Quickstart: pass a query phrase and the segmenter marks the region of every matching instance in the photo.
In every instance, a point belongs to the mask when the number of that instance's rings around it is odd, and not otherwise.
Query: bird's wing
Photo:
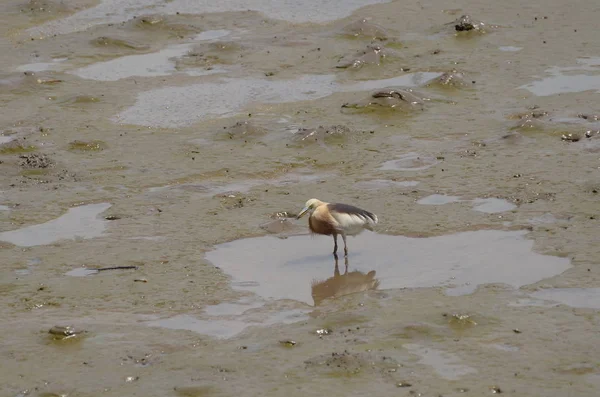
[[[336,203],[332,204],[328,204],[328,208],[331,215],[342,227],[353,227],[360,226],[370,228],[377,224],[378,220],[377,216],[370,212],[351,205],[345,204]]]

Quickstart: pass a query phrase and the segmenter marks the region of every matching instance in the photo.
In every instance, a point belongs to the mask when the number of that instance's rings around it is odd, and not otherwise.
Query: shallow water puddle
[[[589,90],[595,90],[600,93],[600,57],[577,59],[578,66],[570,67],[552,67],[546,70],[551,76],[533,82],[519,87],[519,89],[525,89],[538,96],[546,96],[563,93],[583,92]],[[594,72],[596,74],[573,74],[568,72]]]
[[[0,205],[0,211],[10,211],[10,207],[5,205]]]
[[[530,296],[536,299],[541,299],[547,301],[551,301],[577,308],[581,308],[600,309],[600,288],[553,288],[549,289],[543,289],[530,294]]]
[[[44,223],[23,228],[0,233],[0,241],[5,241],[19,246],[28,247],[50,244],[65,239],[89,239],[103,235],[106,228],[107,221],[98,217],[99,214],[111,207],[110,203],[99,203],[70,208],[67,213],[56,219]]]
[[[522,50],[522,47],[510,46],[501,46],[500,45],[499,50],[506,52],[516,52]]]
[[[272,236],[244,239],[222,244],[206,254],[207,259],[232,277],[232,287],[237,290],[250,291],[266,299],[291,299],[316,306],[326,299],[372,289],[443,287],[449,296],[473,293],[478,285],[490,283],[504,283],[516,288],[559,274],[570,267],[570,259],[541,255],[532,251],[533,242],[525,238],[527,231],[506,231],[484,230],[425,238],[412,238],[401,236],[392,236],[366,232],[354,238],[348,238],[349,250],[348,273],[345,273],[344,259],[340,257],[338,264],[339,273],[335,273],[335,261],[331,253],[333,246],[333,238],[322,236],[292,236],[282,240]]]
[[[34,63],[22,65],[16,68],[17,71],[24,72],[39,72],[53,70],[58,70],[61,63],[67,60],[69,58],[56,58],[51,60],[53,62],[44,62]]]
[[[417,200],[417,204],[426,205],[442,205],[459,202],[470,202],[473,206],[473,210],[490,214],[510,211],[516,208],[517,206],[503,199],[493,198],[478,198],[471,200],[464,200],[459,196],[450,196],[438,194],[433,194]]]
[[[200,319],[190,315],[184,314],[174,316],[169,318],[146,321],[145,324],[149,326],[180,330],[187,330],[221,339],[227,339],[239,334],[247,328],[253,326],[258,326],[263,327],[278,324],[287,324],[305,320],[308,318],[306,314],[307,310],[295,309],[276,312],[265,318],[246,318],[242,316],[238,316],[232,319],[220,318],[215,317],[204,319]]]
[[[438,194],[434,194],[427,196],[418,200],[416,204],[427,205],[442,205],[451,203],[460,202],[461,200],[459,196],[450,196]]]
[[[441,75],[441,73],[412,73],[389,79],[349,83],[340,83],[336,81],[336,75],[305,75],[293,80],[274,80],[251,78],[242,79],[234,78],[223,78],[217,83],[203,83],[186,86],[166,87],[140,93],[134,105],[117,115],[112,121],[116,122],[155,127],[176,127],[188,125],[207,117],[220,117],[231,116],[239,112],[252,103],[286,103],[324,98],[337,92],[348,92],[369,90],[387,87],[391,84],[402,84],[406,87],[414,87],[427,80]],[[163,105],[169,103],[168,107]]]
[[[400,187],[404,188],[409,187],[413,187],[419,184],[419,181],[414,181],[410,180],[406,181],[400,181],[380,179],[361,181],[354,184],[354,187],[370,190],[374,190],[395,187]]]
[[[232,0],[225,2],[216,2],[181,0],[174,0],[166,2],[162,0],[103,0],[97,6],[85,9],[65,18],[48,22],[38,27],[31,28],[26,32],[34,37],[56,34],[64,34],[86,30],[98,24],[118,23],[126,21],[137,15],[150,14],[194,14],[217,13],[236,11],[258,11],[271,18],[301,23],[306,22],[317,23],[331,21],[349,16],[356,10],[367,5],[390,2],[387,0],[336,0],[325,2],[318,0],[303,0],[302,2],[269,0]]]
[[[7,143],[11,141],[16,137],[12,136],[8,136],[0,135],[0,144],[1,144]]]
[[[416,171],[425,170],[438,164],[439,160],[431,156],[425,156],[412,152],[400,156],[396,159],[387,161],[378,169],[390,171]]]
[[[137,76],[142,77],[164,76],[173,74],[179,71],[175,67],[174,58],[183,56],[189,52],[197,42],[204,41],[211,41],[229,35],[231,31],[223,30],[204,31],[196,36],[190,43],[173,45],[157,52],[146,54],[124,56],[104,62],[95,63],[85,67],[67,72],[82,78],[103,81],[116,81],[125,78]],[[224,72],[224,69],[214,68],[210,70],[196,69],[185,71],[181,71],[181,73],[194,75],[205,75]]]
[[[448,380],[457,380],[466,375],[478,373],[476,369],[461,363],[458,357],[443,351],[415,344],[404,344],[403,347],[421,358],[420,363],[432,367],[437,374]]]

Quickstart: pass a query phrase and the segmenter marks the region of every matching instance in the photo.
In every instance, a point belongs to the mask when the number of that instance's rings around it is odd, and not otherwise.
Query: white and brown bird
[[[337,257],[337,235],[341,235],[344,242],[344,252],[347,257],[348,251],[346,237],[358,235],[365,229],[372,230],[378,221],[378,217],[374,214],[370,212],[351,205],[338,203],[329,203],[313,198],[306,202],[305,206],[296,217],[299,219],[308,212],[310,213],[308,223],[312,233],[324,235],[333,236],[334,242],[334,249],[333,254]]]

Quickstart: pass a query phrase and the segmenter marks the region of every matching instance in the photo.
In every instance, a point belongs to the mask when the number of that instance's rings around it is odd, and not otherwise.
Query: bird
[[[315,198],[311,198],[306,202],[304,207],[298,214],[296,219],[299,219],[307,213],[310,213],[308,220],[309,228],[313,234],[318,234],[332,236],[334,240],[334,247],[333,254],[337,259],[337,248],[338,250],[337,236],[341,234],[344,244],[344,253],[347,258],[348,252],[346,236],[356,236],[365,229],[373,231],[374,226],[378,223],[378,217],[371,212],[348,204],[324,202]]]

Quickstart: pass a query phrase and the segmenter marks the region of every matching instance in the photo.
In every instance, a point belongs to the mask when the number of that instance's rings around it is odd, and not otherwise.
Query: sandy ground
[[[334,395],[479,396],[497,393],[519,396],[600,396],[600,279],[598,235],[600,175],[600,107],[600,45],[596,29],[600,11],[594,0],[571,3],[548,1],[541,7],[517,2],[371,2],[355,0],[328,2],[227,2],[204,5],[189,1],[7,1],[0,6],[0,101],[3,109],[0,118],[0,388],[2,396],[247,396]],[[330,237],[309,237],[305,220],[290,219],[311,197],[361,206],[379,215],[378,230],[349,239],[350,256],[335,265]],[[48,330],[71,325],[74,336],[64,339]],[[373,92],[393,87],[396,98],[372,98]],[[470,25],[452,22],[466,13],[475,20]],[[130,267],[95,272],[93,268]]]

